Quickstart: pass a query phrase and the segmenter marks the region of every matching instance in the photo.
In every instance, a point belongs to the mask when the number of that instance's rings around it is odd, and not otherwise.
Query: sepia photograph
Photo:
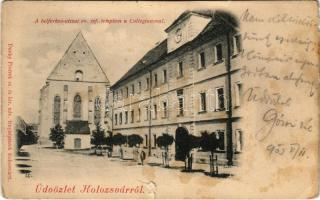
[[[58,1],[36,2],[11,1],[3,3],[2,10],[3,69],[2,74],[2,129],[4,141],[2,146],[2,173],[3,195],[8,198],[148,198],[311,198],[318,195],[318,172],[319,116],[318,112],[319,82],[319,38],[317,14],[317,4],[313,2],[158,2],[64,2]]]

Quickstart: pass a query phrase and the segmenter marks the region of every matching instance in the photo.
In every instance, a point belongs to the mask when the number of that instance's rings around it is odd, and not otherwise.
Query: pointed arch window
[[[81,117],[81,99],[80,95],[77,94],[74,98],[74,102],[73,109],[74,112],[73,113],[74,118],[76,119],[80,119]]]
[[[54,117],[53,115],[54,121],[54,125],[56,125],[60,123],[60,112],[61,104],[61,100],[60,95],[59,97],[58,95],[54,97],[54,114],[53,112]]]
[[[94,107],[94,124],[98,125],[96,124],[100,123],[101,117],[101,101],[99,96],[95,98]]]

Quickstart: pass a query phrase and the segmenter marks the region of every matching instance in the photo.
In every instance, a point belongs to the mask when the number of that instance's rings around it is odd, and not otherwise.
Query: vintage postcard
[[[319,59],[320,49],[317,1],[185,2],[171,2],[7,1],[2,4],[2,65],[1,76],[2,190],[5,198],[58,198],[114,199],[195,198],[199,199],[230,198],[313,198],[319,195]]]

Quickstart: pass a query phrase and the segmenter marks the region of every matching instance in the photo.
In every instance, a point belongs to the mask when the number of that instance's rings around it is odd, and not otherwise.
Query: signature
[[[256,132],[255,137],[258,141],[262,141],[269,137],[275,128],[280,128],[280,127],[284,128],[295,129],[294,128],[303,130],[308,132],[312,132],[312,126],[311,121],[312,123],[312,118],[310,118],[304,121],[293,120],[287,119],[285,115],[284,114],[279,112],[276,109],[272,108],[265,112],[262,118],[262,121],[266,124],[260,129]]]

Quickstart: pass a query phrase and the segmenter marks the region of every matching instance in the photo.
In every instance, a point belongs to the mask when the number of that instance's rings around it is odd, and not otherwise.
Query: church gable
[[[109,83],[105,73],[102,69],[100,65],[82,34],[83,33],[79,32],[63,56],[49,76],[47,80],[60,80],[75,81],[104,82]]]

